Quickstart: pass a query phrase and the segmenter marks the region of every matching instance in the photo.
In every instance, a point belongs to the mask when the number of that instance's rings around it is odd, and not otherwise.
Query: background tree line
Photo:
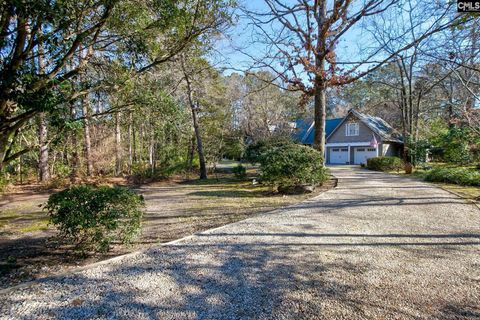
[[[249,72],[227,74],[212,62],[215,42],[232,24],[232,11],[237,4],[230,0],[159,1],[105,0],[43,1],[3,1],[0,10],[0,168],[3,181],[20,182],[37,177],[40,182],[75,181],[82,177],[131,175],[143,178],[166,175],[198,168],[201,178],[207,177],[207,168],[223,157],[240,159],[247,143],[290,133],[292,121],[300,117],[316,118],[315,146],[322,149],[323,123],[327,116],[338,117],[351,107],[382,117],[404,134],[407,144],[404,159],[415,162],[426,148],[439,149],[439,156],[450,161],[467,162],[478,157],[480,128],[479,101],[480,70],[478,37],[479,17],[474,15],[457,15],[448,2],[429,7],[416,0],[370,1],[357,8],[342,0],[330,9],[328,3],[299,1],[282,7],[281,2],[265,0],[269,13],[244,11],[265,43],[272,45],[268,55],[259,59],[252,57],[253,65]],[[336,49],[344,34],[360,22],[370,41],[360,61],[343,61]],[[266,28],[269,23],[281,29],[279,33],[269,33]]]
[[[206,57],[212,50],[213,41],[232,23],[230,17],[234,2],[217,0],[179,1],[3,1],[1,9],[0,55],[1,59],[0,100],[0,167],[3,183],[37,180],[44,183],[61,183],[87,177],[132,175],[141,178],[164,176],[200,167],[200,176],[205,179],[207,164],[215,164],[222,156],[241,157],[246,135],[253,137],[272,134],[275,128],[284,126],[287,119],[292,119],[295,108],[292,96],[271,85],[256,82],[257,77],[234,74],[225,77]],[[266,72],[258,77],[270,77]]]

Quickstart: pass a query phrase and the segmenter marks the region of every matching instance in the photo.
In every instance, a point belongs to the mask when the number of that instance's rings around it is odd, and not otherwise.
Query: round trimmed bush
[[[404,168],[404,164],[402,160],[400,158],[392,156],[382,156],[378,157],[375,157],[367,159],[367,168],[371,170],[380,171],[389,171],[396,170],[398,171]]]
[[[245,179],[247,175],[246,168],[246,167],[240,164],[236,166],[232,169],[235,177],[239,179]]]
[[[310,147],[294,144],[287,144],[282,146],[276,146],[268,149],[259,156],[261,175],[261,180],[266,183],[281,188],[292,187],[306,185],[315,186],[324,182],[327,178],[326,170],[323,164],[323,158],[320,152]]]
[[[279,147],[287,145],[291,145],[295,143],[290,138],[281,136],[276,136],[260,140],[259,140],[247,146],[245,151],[244,160],[249,162],[253,164],[260,162],[260,157],[266,152],[270,149],[274,147]]]
[[[143,214],[144,201],[143,196],[134,193],[126,188],[105,186],[97,187],[86,185],[72,187],[51,195],[45,207],[49,215],[49,221],[58,229],[60,238],[69,244],[73,245],[75,250],[84,254],[91,252],[105,252],[109,250],[112,242],[117,241],[127,244],[131,243],[141,232],[141,221]]]

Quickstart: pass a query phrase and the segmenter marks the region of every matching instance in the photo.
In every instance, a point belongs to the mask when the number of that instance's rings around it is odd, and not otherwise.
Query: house
[[[380,118],[364,114],[352,109],[348,113],[344,118],[330,119],[326,120],[326,143],[325,158],[327,164],[364,164],[368,158],[379,156],[399,156],[403,147],[403,140],[401,135],[386,122]],[[297,141],[305,145],[313,145],[314,131],[314,121],[298,120],[296,124],[295,132],[292,137]]]

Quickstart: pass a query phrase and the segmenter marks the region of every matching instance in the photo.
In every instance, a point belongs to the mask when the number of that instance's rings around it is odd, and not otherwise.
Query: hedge
[[[293,140],[287,137],[272,137],[260,140],[248,145],[245,151],[244,160],[253,164],[260,162],[260,157],[264,154],[269,150],[275,147],[281,147],[286,145],[290,145],[294,144]]]
[[[392,156],[381,156],[379,157],[375,157],[367,159],[367,168],[371,170],[380,171],[385,171],[400,170],[404,167],[404,163],[403,162],[400,158]]]
[[[440,182],[451,183],[460,185],[473,186],[480,186],[480,171],[473,169],[459,167],[455,168],[443,168],[439,167],[433,169],[429,171],[425,174],[425,180],[432,182]]]

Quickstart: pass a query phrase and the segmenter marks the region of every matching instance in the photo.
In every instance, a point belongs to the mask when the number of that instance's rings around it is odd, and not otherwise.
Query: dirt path
[[[477,207],[443,190],[421,182],[385,174],[345,168],[333,168],[335,174],[340,178],[338,187],[302,203],[199,234],[169,245],[158,247],[84,270],[76,274],[50,280],[0,295],[0,312],[5,319],[38,318],[78,319],[84,318],[178,319],[478,319],[480,314],[480,212]]]
[[[214,178],[203,182],[174,180],[149,184],[136,189],[145,196],[147,205],[142,236],[134,246],[126,248],[118,246],[106,255],[98,255],[83,259],[65,254],[65,248],[57,244],[52,237],[56,232],[49,226],[47,217],[39,206],[48,199],[49,193],[27,190],[12,193],[0,198],[0,288],[5,288],[21,282],[43,277],[62,271],[102,260],[150,246],[180,238],[196,232],[243,219],[249,216],[301,201],[308,196],[279,196],[268,194],[268,188],[257,185],[252,185],[251,181],[240,181],[231,178],[231,175],[224,174],[219,176],[218,180]]]

